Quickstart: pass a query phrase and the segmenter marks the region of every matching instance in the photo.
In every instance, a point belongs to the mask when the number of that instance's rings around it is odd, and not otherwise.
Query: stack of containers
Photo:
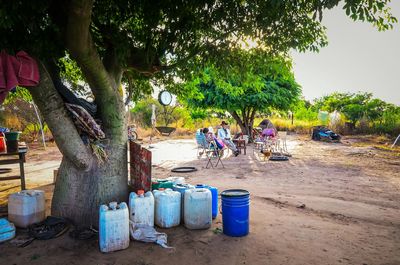
[[[129,215],[127,203],[123,202],[119,204],[119,206],[117,202],[111,202],[109,206],[105,205],[100,205],[99,224],[99,244],[101,252],[110,252],[125,249],[129,247]]]
[[[169,228],[180,225],[181,213],[181,194],[178,192],[171,189],[166,189],[164,190],[154,190],[153,193],[155,201],[155,224],[162,228]]]

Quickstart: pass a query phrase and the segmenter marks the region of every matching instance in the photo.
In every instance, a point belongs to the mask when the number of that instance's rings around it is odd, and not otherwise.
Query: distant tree
[[[348,120],[355,124],[363,118],[366,118],[372,122],[381,120],[382,116],[385,111],[393,106],[393,105],[379,99],[373,98],[372,93],[340,93],[336,92],[331,94],[332,95],[325,96],[320,99],[316,100],[315,107],[318,109],[325,110],[331,112],[337,110],[343,113]]]
[[[211,67],[205,69],[203,75],[192,82],[197,83],[196,90],[199,94],[193,94],[187,99],[189,106],[196,108],[220,110],[229,112],[240,127],[244,134],[250,135],[254,125],[254,120],[257,113],[264,112],[271,109],[282,110],[288,110],[292,103],[298,99],[301,92],[300,87],[295,81],[293,73],[291,71],[291,64],[289,60],[279,57],[272,58],[268,61],[260,62],[253,58],[252,54],[242,53],[239,57],[237,63],[232,64],[232,71],[228,74],[222,73]],[[193,87],[193,83],[188,86]],[[236,58],[237,54],[233,56]]]

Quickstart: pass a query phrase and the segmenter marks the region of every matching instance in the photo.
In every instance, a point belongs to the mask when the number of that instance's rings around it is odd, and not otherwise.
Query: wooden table
[[[11,153],[0,153],[0,157],[7,157],[7,159],[1,159],[0,161],[0,165],[17,164],[19,164],[20,168],[20,175],[18,175],[3,177],[0,176],[0,181],[5,181],[9,180],[20,179],[21,181],[21,189],[24,190],[26,189],[25,182],[25,174],[24,170],[25,156],[27,149],[21,149],[17,152]]]
[[[233,141],[239,151],[240,154],[242,149],[243,149],[244,153],[245,156],[246,154],[246,141],[243,139],[234,139]]]

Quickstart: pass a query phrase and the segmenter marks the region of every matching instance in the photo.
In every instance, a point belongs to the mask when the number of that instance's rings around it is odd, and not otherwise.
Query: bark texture
[[[242,118],[237,111],[231,111],[230,113],[235,120],[239,126],[243,134],[248,135],[249,135],[249,140],[251,143],[252,139],[252,133],[254,126],[254,120],[256,112],[256,110],[250,108],[241,110]]]
[[[126,145],[115,145],[107,147],[108,161],[102,164],[96,163],[87,171],[83,171],[75,167],[68,159],[64,158],[60,167],[54,193],[52,204],[52,214],[56,216],[61,216],[71,219],[74,223],[85,226],[93,225],[94,227],[98,227],[98,220],[99,206],[114,201],[118,202],[127,201],[128,197],[127,174],[127,154]]]

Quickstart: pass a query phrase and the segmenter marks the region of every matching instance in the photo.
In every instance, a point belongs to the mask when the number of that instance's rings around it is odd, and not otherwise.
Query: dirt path
[[[132,264],[136,265],[153,264],[231,264],[314,265],[337,264],[400,265],[400,157],[398,153],[366,146],[355,147],[353,139],[345,140],[343,144],[319,143],[306,140],[304,137],[289,136],[289,148],[293,156],[288,162],[260,162],[249,147],[246,155],[224,159],[225,168],[203,169],[207,161],[195,159],[195,146],[191,140],[172,140],[154,144],[153,152],[154,162],[154,177],[166,177],[170,175],[170,169],[177,165],[195,165],[199,171],[185,175],[188,183],[205,183],[218,187],[220,191],[230,188],[243,188],[249,190],[251,194],[250,234],[243,238],[230,238],[216,232],[215,228],[222,228],[220,214],[216,219],[211,229],[204,231],[191,231],[181,227],[165,230],[169,237],[169,244],[175,247],[175,251],[163,249],[155,245],[132,242],[128,250],[105,255],[98,252],[97,240],[87,242],[71,240],[68,235],[49,241],[37,241],[23,249],[16,248],[7,243],[0,246],[0,264]],[[46,186],[46,190],[51,192],[52,186]]]

